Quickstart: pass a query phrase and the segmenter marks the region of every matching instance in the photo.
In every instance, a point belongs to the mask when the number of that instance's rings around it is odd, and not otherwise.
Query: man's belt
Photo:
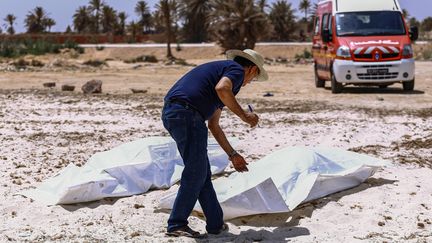
[[[204,117],[198,109],[194,106],[183,100],[177,99],[172,99],[168,100],[168,103],[171,103],[180,105],[187,109],[188,109],[198,112],[198,114],[200,114],[204,119]]]

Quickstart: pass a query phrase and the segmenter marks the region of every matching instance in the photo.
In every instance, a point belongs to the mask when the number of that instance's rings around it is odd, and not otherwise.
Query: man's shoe
[[[222,229],[217,230],[219,231],[212,232],[208,232],[209,234],[216,235],[220,234],[224,232],[227,232],[229,230],[229,226],[225,223],[224,223],[221,228]]]
[[[172,237],[180,237],[182,236],[192,238],[206,238],[207,235],[206,234],[202,234],[197,231],[192,230],[189,226],[184,226],[182,227],[177,229],[169,232],[166,232],[165,235]]]

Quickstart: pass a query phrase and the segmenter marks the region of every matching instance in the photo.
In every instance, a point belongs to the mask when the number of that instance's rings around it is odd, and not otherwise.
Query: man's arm
[[[216,91],[218,96],[225,106],[226,106],[235,114],[245,122],[252,126],[253,127],[257,125],[258,121],[258,116],[255,114],[251,112],[245,112],[242,108],[238,103],[232,91],[233,85],[232,86],[232,82],[229,78],[225,77],[222,77],[222,78],[218,83],[215,88]]]
[[[230,159],[235,169],[239,172],[243,172],[248,171],[247,167],[247,163],[242,156],[235,151],[232,147],[225,135],[219,124],[219,120],[221,115],[221,109],[217,109],[209,120],[208,125],[209,129],[215,138],[216,140],[225,152],[229,155],[229,159]]]

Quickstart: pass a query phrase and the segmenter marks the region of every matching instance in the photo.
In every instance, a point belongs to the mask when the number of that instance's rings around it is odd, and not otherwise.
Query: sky
[[[0,26],[4,31],[5,27],[5,23],[4,19],[7,14],[14,14],[17,18],[15,28],[17,32],[25,32],[24,21],[25,17],[29,11],[33,10],[37,6],[41,6],[49,13],[49,17],[53,18],[57,23],[51,30],[61,32],[65,31],[68,25],[72,25],[72,17],[76,9],[80,6],[87,5],[90,0],[0,0]],[[420,20],[432,15],[432,0],[398,0],[403,8],[407,9],[411,17],[415,17]],[[125,11],[128,15],[128,22],[137,19],[137,17],[134,12],[134,8],[138,0],[105,0],[105,2],[119,11]],[[300,0],[287,0],[291,3],[293,8],[297,9]],[[147,0],[147,2],[152,9],[159,0]],[[270,4],[278,0],[267,0]],[[302,13],[298,11],[297,14],[302,17]],[[311,0],[314,2],[318,0]]]

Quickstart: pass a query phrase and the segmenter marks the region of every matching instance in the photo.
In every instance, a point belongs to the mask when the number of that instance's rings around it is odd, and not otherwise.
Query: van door
[[[334,53],[334,44],[332,38],[333,34],[332,21],[332,17],[331,13],[325,13],[322,18],[321,33],[322,31],[323,33],[324,29],[328,29],[330,38],[328,42],[323,42],[321,49],[321,56],[323,57],[324,61],[323,63],[324,67],[324,71],[323,76],[328,80],[332,79],[331,78],[331,66],[333,62],[333,58],[332,53]]]
[[[315,20],[315,26],[313,39],[313,43],[312,50],[314,58],[315,64],[316,72],[320,77],[324,77],[325,59],[322,55],[322,50],[323,42],[321,38],[321,23],[322,15],[316,15]]]

